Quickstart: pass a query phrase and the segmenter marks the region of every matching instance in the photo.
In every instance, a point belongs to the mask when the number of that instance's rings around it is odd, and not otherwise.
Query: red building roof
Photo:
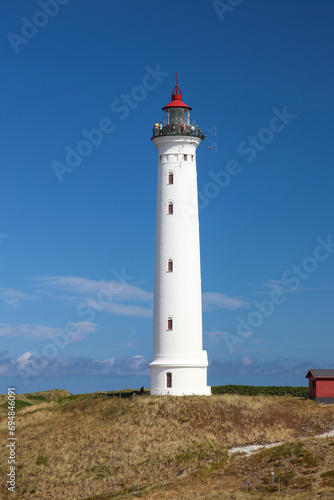
[[[310,376],[313,376],[315,378],[334,378],[334,369],[310,369],[305,377],[306,378],[310,378]]]

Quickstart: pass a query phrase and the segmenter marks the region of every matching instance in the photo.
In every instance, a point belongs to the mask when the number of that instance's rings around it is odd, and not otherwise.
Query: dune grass
[[[142,396],[133,398],[107,398],[102,395],[80,395],[73,397],[67,392],[55,395],[41,394],[47,399],[29,397],[30,406],[20,409],[17,415],[17,491],[20,499],[109,499],[114,488],[119,498],[130,498],[138,481],[145,491],[146,498],[161,498],[160,484],[163,480],[166,485],[165,498],[188,498],[172,496],[184,484],[186,488],[191,477],[204,487],[215,477],[214,490],[218,488],[218,478],[224,471],[226,489],[235,487],[241,477],[233,467],[238,461],[238,469],[244,463],[255,471],[281,461],[299,460],[293,467],[303,467],[308,463],[308,472],[319,467],[319,474],[329,474],[319,478],[319,486],[331,487],[333,479],[329,473],[334,467],[326,468],[329,461],[318,457],[318,452],[305,448],[283,448],[276,458],[274,448],[257,455],[262,457],[258,463],[254,457],[228,458],[228,449],[237,446],[291,441],[299,437],[313,436],[333,428],[334,408],[288,397],[249,396],[173,397]],[[7,420],[5,408],[0,414],[0,455],[6,457]],[[3,481],[0,490],[0,498],[11,498],[6,489]],[[2,478],[8,473],[6,462],[1,460],[0,471]],[[207,488],[205,498],[212,498]]]

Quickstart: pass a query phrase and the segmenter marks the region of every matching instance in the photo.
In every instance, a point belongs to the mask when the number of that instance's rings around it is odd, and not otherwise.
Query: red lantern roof
[[[176,84],[172,92],[172,101],[162,108],[162,110],[173,107],[182,107],[191,110],[192,108],[190,107],[182,101],[182,93],[180,88],[178,87],[177,82],[177,72],[176,75]]]

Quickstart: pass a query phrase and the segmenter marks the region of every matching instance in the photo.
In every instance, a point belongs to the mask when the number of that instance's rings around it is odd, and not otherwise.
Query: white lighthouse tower
[[[198,203],[196,161],[196,149],[203,138],[200,128],[195,125],[190,125],[190,107],[182,101],[182,95],[176,81],[172,94],[172,101],[162,108],[164,112],[164,120],[162,130],[154,127],[152,140],[158,150],[158,170],[156,224],[154,298],[153,359],[150,364],[151,376],[151,395],[211,395],[211,389],[207,384],[207,370],[208,362],[207,353],[202,348],[202,315]]]

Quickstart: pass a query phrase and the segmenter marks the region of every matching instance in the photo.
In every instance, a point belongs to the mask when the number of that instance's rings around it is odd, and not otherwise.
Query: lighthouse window
[[[172,318],[168,318],[167,325],[167,330],[173,330],[173,320]]]
[[[173,204],[171,201],[168,205],[168,214],[173,214]]]
[[[189,125],[190,123],[190,114],[188,109],[182,108],[177,108],[171,107],[173,108],[168,108],[164,110],[164,124],[165,126],[170,124],[181,125],[186,124],[184,125]]]
[[[169,112],[169,122],[170,124],[174,124],[178,122],[176,122],[175,109],[171,109]]]
[[[160,156],[159,154],[159,160],[161,163],[162,158],[161,154]]]
[[[170,259],[168,261],[168,272],[173,272],[173,261],[174,260]]]
[[[191,155],[191,161],[194,162],[194,155]]]
[[[187,155],[185,153],[184,157],[184,161],[187,161]]]
[[[173,184],[173,182],[174,178],[173,173],[169,173],[168,176],[168,184]]]
[[[166,382],[167,388],[171,388],[172,386],[172,375],[171,373],[167,373],[166,376]]]

